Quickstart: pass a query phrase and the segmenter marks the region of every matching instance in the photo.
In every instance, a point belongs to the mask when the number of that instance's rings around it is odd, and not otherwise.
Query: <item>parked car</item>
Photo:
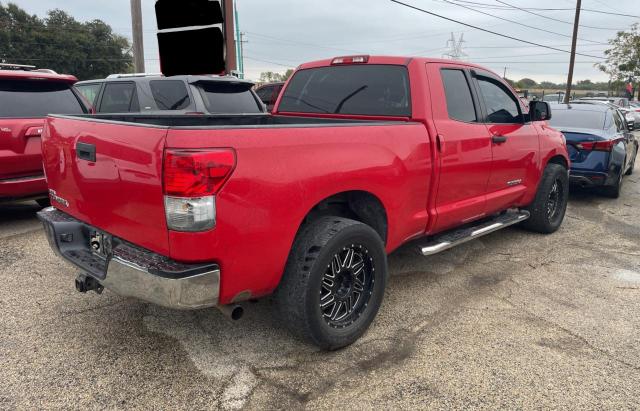
[[[76,87],[93,105],[97,113],[136,113],[149,114],[153,113],[178,115],[187,114],[215,114],[262,113],[264,109],[252,89],[253,83],[230,76],[183,76],[165,77],[155,74],[125,74],[123,75],[112,75],[105,79],[79,82]]]
[[[633,110],[627,98],[608,98],[604,99],[594,98],[582,98],[571,102],[573,104],[600,104],[609,105],[619,110],[624,117],[630,131],[632,131],[640,127],[640,113]]]
[[[622,108],[629,109],[630,103],[628,98],[620,97],[584,97],[577,100],[581,101],[602,102],[610,103]]]
[[[240,318],[244,309],[238,303],[273,294],[284,325],[298,335],[326,350],[350,345],[366,331],[379,310],[387,281],[387,254],[412,240],[420,240],[419,251],[428,256],[517,223],[540,233],[553,233],[562,225],[568,200],[568,152],[562,133],[545,125],[551,115],[549,103],[533,102],[527,108],[500,76],[476,65],[450,61],[415,58],[354,56],[302,64],[285,88],[273,115],[181,116],[100,115],[93,117],[51,116],[47,121],[43,145],[53,207],[39,213],[53,249],[83,273],[75,280],[78,291],[110,289],[116,293],[172,308],[195,309],[216,306],[233,319]]]
[[[559,92],[560,93],[550,94],[544,95],[542,101],[552,103],[560,103],[564,102],[564,99],[565,93]]]
[[[604,104],[583,104],[553,105],[554,116],[550,121],[550,125],[563,132],[567,141],[571,161],[570,182],[585,187],[596,187],[605,195],[615,198],[620,196],[624,174],[629,175],[633,173],[638,151],[638,142],[627,126],[622,113],[612,105]]]
[[[257,88],[256,91],[257,94],[261,100],[267,107],[267,111],[272,111],[283,88],[285,84],[283,81],[278,83],[271,83],[263,85]]]
[[[74,93],[72,86],[78,79],[69,75],[61,75],[49,70],[37,69],[31,66],[0,64],[0,202],[31,199],[35,200],[43,206],[48,204],[47,186],[42,164],[40,137],[44,126],[44,119],[49,113],[68,114],[81,114],[89,112],[79,96]]]

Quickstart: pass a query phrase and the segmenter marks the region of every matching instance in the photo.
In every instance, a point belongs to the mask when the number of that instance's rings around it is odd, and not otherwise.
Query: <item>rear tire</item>
[[[51,206],[50,199],[46,198],[44,199],[40,199],[36,200],[37,203],[40,207],[45,208],[49,207]]]
[[[357,221],[339,217],[323,217],[304,226],[299,233],[291,251],[282,280],[275,294],[275,302],[282,322],[295,335],[325,350],[335,350],[352,344],[369,328],[381,305],[387,280],[387,258],[383,242],[377,232],[370,227]]]
[[[604,186],[599,189],[600,193],[604,196],[614,199],[620,198],[624,177],[623,168],[621,167],[619,176],[614,185],[610,186]],[[626,158],[625,161],[626,163]]]
[[[568,202],[569,188],[569,181],[567,169],[561,165],[553,163],[548,165],[543,174],[534,202],[526,209],[531,215],[529,219],[522,224],[525,229],[536,232],[546,234],[550,234],[556,232],[561,226],[565,216]]]
[[[633,175],[635,166],[635,162],[637,161],[638,152],[638,148],[637,147],[636,152],[634,158],[632,161],[630,168],[627,170],[626,175],[629,176]]]

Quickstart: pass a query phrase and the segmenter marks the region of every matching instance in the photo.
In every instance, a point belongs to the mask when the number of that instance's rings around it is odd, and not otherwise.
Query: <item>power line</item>
[[[513,20],[494,15],[495,14],[488,13],[460,4],[447,0],[438,0],[443,2],[461,7],[475,12],[495,18],[501,20],[520,25],[521,26],[548,33],[568,38],[572,38],[572,36],[565,34],[552,31],[544,29],[529,25]],[[587,39],[580,39],[580,40],[589,42],[597,44],[607,44]]]
[[[549,20],[558,22],[566,24],[572,25],[575,23],[547,16],[510,4],[505,2],[501,0],[494,0],[497,2],[502,4],[527,13]],[[607,28],[601,27],[584,25],[580,25],[580,27],[595,29],[602,30],[613,31],[617,31],[618,29]]]
[[[398,0],[389,0],[392,2],[418,11],[446,20],[469,27],[498,36],[506,38],[520,42],[532,45],[565,53],[570,53],[569,51],[533,42],[526,40],[503,34],[490,30],[477,26],[466,23],[447,17],[404,3]],[[580,53],[576,53],[576,55],[600,59],[602,57],[586,54]]]
[[[250,35],[261,37],[274,41],[293,44],[303,46],[321,48],[346,52],[353,53],[359,53],[359,51],[355,51],[353,50],[330,47],[309,43],[299,42],[287,39],[284,39],[267,35],[247,31],[246,33]]]
[[[496,5],[492,4],[473,1],[465,0],[455,0],[460,3],[469,4],[484,8],[496,10],[513,10],[513,7],[507,6]],[[617,13],[604,11],[593,9],[583,8],[582,11],[601,14],[618,16],[636,18],[640,18],[639,15],[626,14],[621,12]],[[524,7],[519,8],[523,10],[534,11],[574,11],[574,8],[558,8]]]

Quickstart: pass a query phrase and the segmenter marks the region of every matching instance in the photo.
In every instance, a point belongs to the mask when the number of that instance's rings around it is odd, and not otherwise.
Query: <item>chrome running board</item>
[[[421,253],[426,256],[433,255],[502,229],[522,222],[526,220],[530,217],[530,213],[526,211],[509,211],[489,220],[484,220],[476,225],[468,226],[464,228],[452,230],[436,236],[427,244],[421,248]]]

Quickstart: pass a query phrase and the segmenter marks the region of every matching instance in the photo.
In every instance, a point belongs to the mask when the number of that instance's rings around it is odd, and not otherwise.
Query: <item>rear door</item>
[[[485,195],[491,171],[492,151],[490,135],[486,127],[480,120],[481,114],[477,97],[472,92],[470,75],[466,68],[445,64],[427,64],[432,101],[445,103],[433,104],[433,116],[438,135],[438,143],[440,154],[440,163],[439,182],[436,198],[437,220],[432,231],[442,231],[483,217],[486,212],[486,202]]]
[[[540,147],[538,131],[531,122],[525,122],[521,101],[503,81],[490,73],[474,70],[474,82],[479,92],[483,114],[483,120],[490,135],[493,159],[491,169],[491,174],[487,190],[487,212],[491,213],[502,210],[515,204],[526,193],[528,188],[536,187],[539,180],[539,153]]]
[[[0,81],[0,179],[9,179],[25,177],[36,177],[43,175],[40,141],[45,116],[50,113],[69,114],[82,114],[85,110],[77,96],[73,92],[68,83],[43,80],[27,80],[5,79]]]

